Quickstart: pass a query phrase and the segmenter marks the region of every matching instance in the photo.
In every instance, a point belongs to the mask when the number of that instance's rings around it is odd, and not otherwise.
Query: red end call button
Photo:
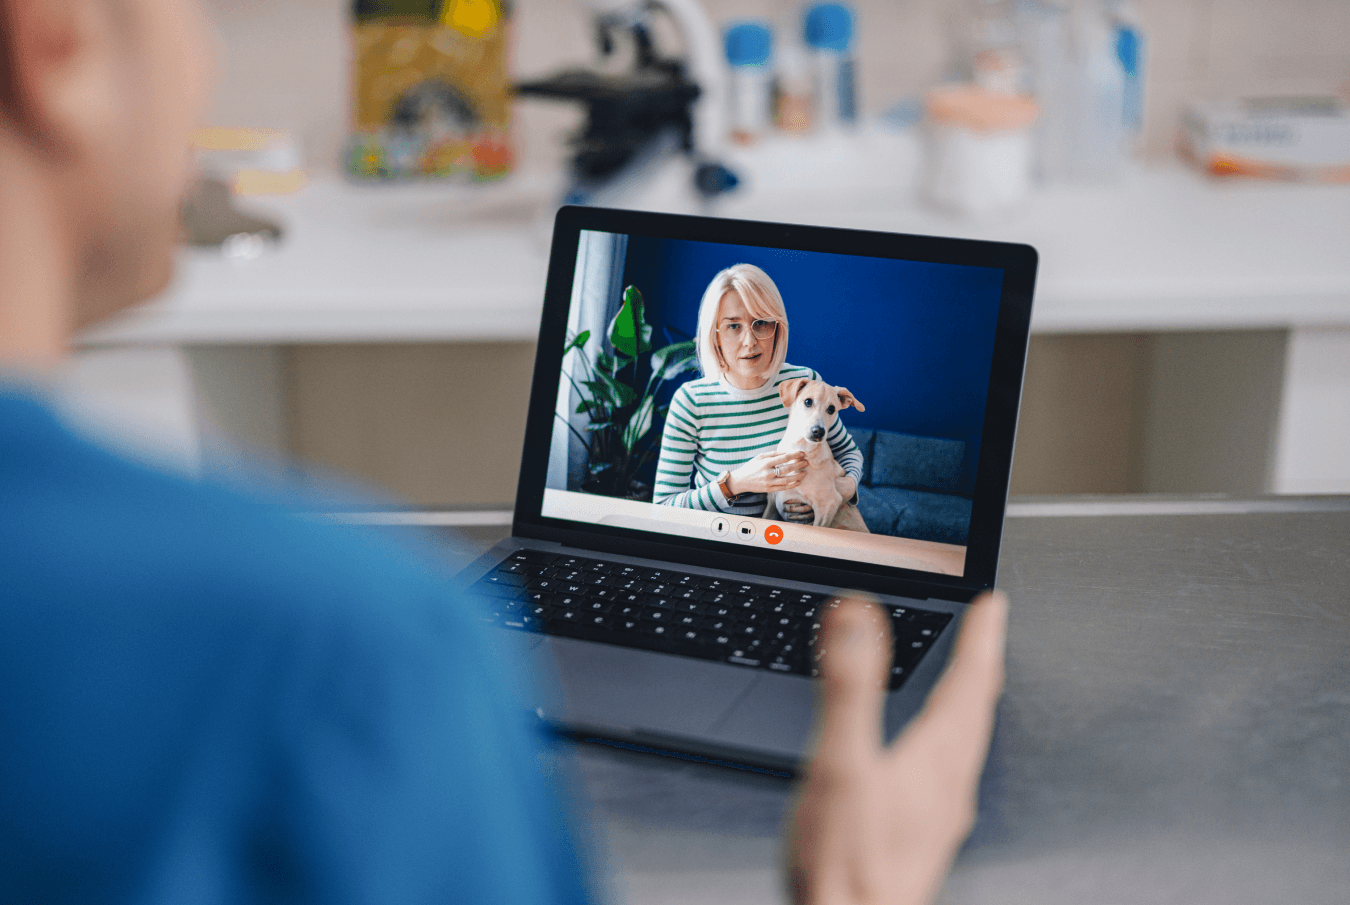
[[[775,545],[781,542],[784,536],[781,528],[775,524],[765,529],[764,533],[764,537],[767,542]]]

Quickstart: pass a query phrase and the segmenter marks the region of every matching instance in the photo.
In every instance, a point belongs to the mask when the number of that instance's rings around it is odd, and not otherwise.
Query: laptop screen
[[[544,517],[754,547],[787,557],[801,554],[953,576],[963,576],[1004,274],[999,268],[718,243],[582,230],[579,236],[541,512]]]

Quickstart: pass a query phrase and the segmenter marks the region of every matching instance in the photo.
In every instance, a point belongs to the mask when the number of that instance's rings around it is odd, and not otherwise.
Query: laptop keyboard
[[[473,585],[491,604],[488,621],[506,627],[715,660],[740,666],[810,676],[818,675],[811,654],[823,609],[833,598],[827,595],[601,560],[526,550],[516,552]],[[900,688],[950,621],[952,615],[915,608],[888,606],[895,649],[889,687]]]

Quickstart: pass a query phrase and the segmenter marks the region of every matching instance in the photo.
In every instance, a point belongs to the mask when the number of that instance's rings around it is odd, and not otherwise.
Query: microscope
[[[688,202],[710,199],[735,187],[739,179],[717,159],[727,126],[726,109],[727,76],[716,28],[696,0],[585,0],[593,16],[601,66],[592,69],[574,68],[514,86],[520,96],[579,102],[586,110],[585,124],[572,141],[571,184],[565,203],[671,209]],[[673,22],[684,43],[684,57],[668,54],[658,44],[656,19],[664,16]]]

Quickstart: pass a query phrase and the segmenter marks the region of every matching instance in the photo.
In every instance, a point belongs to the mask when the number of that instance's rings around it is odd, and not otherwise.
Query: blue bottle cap
[[[1140,37],[1138,32],[1132,28],[1126,27],[1120,27],[1117,32],[1116,49],[1117,55],[1127,76],[1138,76],[1140,61]]]
[[[729,64],[733,66],[764,65],[768,63],[772,53],[772,35],[768,27],[760,21],[750,20],[736,23],[730,26],[725,33],[725,51]]]
[[[815,49],[845,52],[849,50],[852,44],[854,28],[854,16],[850,7],[840,3],[820,3],[808,9],[804,18],[804,39],[807,46]]]

